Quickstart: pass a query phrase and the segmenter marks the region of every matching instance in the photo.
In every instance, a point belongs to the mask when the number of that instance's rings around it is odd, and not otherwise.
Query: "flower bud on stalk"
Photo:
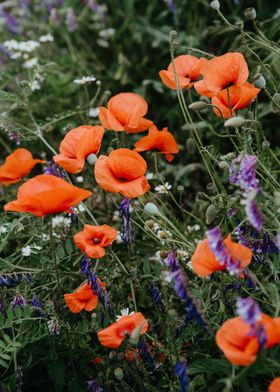
[[[211,0],[210,6],[212,9],[217,11],[218,9],[219,11],[220,5],[220,4],[218,0],[213,0],[212,2]]]
[[[209,205],[206,211],[205,215],[206,223],[207,225],[211,225],[215,220],[217,216],[217,211],[216,207],[212,204],[210,205]]]
[[[246,19],[250,21],[255,20],[257,15],[256,12],[256,10],[252,7],[245,9],[244,14]]]
[[[144,210],[145,212],[151,215],[158,215],[159,213],[158,207],[153,203],[149,202],[145,205]]]
[[[91,154],[87,157],[87,161],[90,165],[94,165],[97,160],[97,156],[96,155],[92,153],[93,154]]]
[[[191,154],[195,154],[197,149],[196,146],[195,140],[192,138],[188,138],[186,143],[187,151]]]
[[[227,127],[240,127],[245,123],[245,119],[243,117],[239,116],[234,116],[236,117],[229,118],[229,119],[225,121],[224,126]]]
[[[253,79],[253,84],[256,88],[263,89],[266,87],[266,81],[264,77],[260,74],[256,74]]]
[[[195,102],[189,105],[189,107],[191,110],[198,111],[204,110],[204,109],[208,108],[209,105],[206,102],[202,101],[199,101]]]

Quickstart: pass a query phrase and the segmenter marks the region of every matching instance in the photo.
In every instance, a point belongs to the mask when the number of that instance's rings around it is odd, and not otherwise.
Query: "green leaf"
[[[66,247],[67,254],[70,255],[71,255],[73,251],[73,247],[72,242],[71,240],[67,239],[65,247]]]
[[[11,359],[10,355],[9,355],[5,353],[1,353],[0,351],[0,357],[4,360],[10,361],[9,360]]]
[[[57,247],[56,252],[58,259],[63,259],[61,258],[65,257],[65,252],[63,247],[60,243]]]
[[[14,310],[16,317],[20,319],[21,317],[22,319],[22,311],[20,307],[21,306],[16,305],[14,309]]]
[[[7,313],[7,317],[9,321],[12,321],[14,318],[14,314],[12,308],[8,308]]]
[[[0,366],[5,367],[3,368],[8,368],[9,366],[9,364],[5,362],[5,361],[0,358]]]
[[[56,392],[62,392],[65,384],[65,366],[63,362],[64,361],[58,360],[57,361],[53,361],[49,363],[48,368],[48,372],[51,378]]]

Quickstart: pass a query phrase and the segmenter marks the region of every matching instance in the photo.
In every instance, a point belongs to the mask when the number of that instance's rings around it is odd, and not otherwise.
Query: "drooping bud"
[[[132,346],[137,346],[141,335],[141,331],[143,327],[144,323],[145,322],[143,322],[134,329],[130,335],[129,340],[130,344],[134,345]]]
[[[212,204],[210,205],[209,205],[206,211],[205,215],[206,223],[207,225],[211,225],[215,220],[217,216],[217,211],[216,207]]]
[[[246,19],[251,21],[256,19],[256,15],[257,16],[255,8],[251,7],[250,7],[246,9],[245,8],[244,14]]]
[[[225,121],[224,126],[227,127],[240,127],[245,123],[245,119],[243,117],[239,116],[234,116],[236,117],[229,118],[229,119]]]
[[[122,369],[118,367],[119,368],[115,368],[114,373],[115,377],[120,381],[123,379],[124,374]]]
[[[264,77],[259,73],[255,75],[253,79],[253,84],[256,88],[263,89],[266,87],[266,81]]]
[[[186,143],[187,151],[191,154],[195,154],[197,150],[196,144],[194,139],[192,138],[188,138]]]
[[[97,156],[96,155],[92,153],[93,154],[91,154],[87,157],[87,161],[90,165],[94,165],[97,160]]]
[[[209,106],[206,102],[200,101],[196,101],[198,102],[194,102],[191,104],[189,106],[190,109],[196,111],[200,111],[205,109],[209,107]]]
[[[144,210],[145,212],[151,215],[158,215],[159,213],[158,207],[153,203],[149,202],[145,205]]]
[[[210,7],[214,10],[219,10],[220,6],[220,4],[218,0],[213,0],[212,2],[211,0]]]

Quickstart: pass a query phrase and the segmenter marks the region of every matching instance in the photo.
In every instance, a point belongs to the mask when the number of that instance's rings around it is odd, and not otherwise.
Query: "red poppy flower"
[[[96,308],[98,303],[98,295],[93,293],[93,292],[89,284],[87,282],[80,286],[74,293],[68,294],[64,294],[64,299],[66,303],[66,304],[72,313],[79,313],[83,310],[85,310],[89,312]],[[100,282],[101,287],[105,287],[105,284]]]
[[[212,98],[212,104],[218,107],[220,110],[213,108],[214,111],[217,116],[221,117],[221,112],[224,118],[228,118],[233,117],[236,113],[236,111],[243,109],[248,106],[261,90],[256,88],[249,83],[245,83],[244,85],[240,86],[231,86],[227,89],[221,90],[216,96]]]
[[[107,158],[107,156],[100,156],[95,164],[94,170],[95,178],[100,187],[112,193],[119,193],[123,196],[129,198],[134,198],[144,194],[149,191],[150,186],[145,176],[147,165],[144,159],[137,152],[124,148],[123,148],[112,151]]]
[[[29,180],[19,187],[17,196],[17,200],[7,203],[4,207],[4,211],[28,212],[38,216],[42,216],[54,213],[67,211],[69,208],[78,204],[83,200],[90,196],[93,192],[76,187],[57,177],[44,174],[46,175],[39,175]]]
[[[269,384],[268,392],[279,392],[280,390],[280,377],[276,377],[278,378],[274,378],[270,385]]]
[[[210,275],[216,271],[222,271],[226,270],[226,265],[221,265],[210,248],[207,239],[202,240],[204,241],[199,242],[195,251],[191,258],[192,267],[195,273],[201,277]],[[240,267],[242,269],[250,264],[252,257],[252,252],[250,249],[243,245],[236,243],[231,240],[230,234],[223,242],[225,247],[229,252],[234,263],[238,260],[242,263]]]
[[[172,154],[176,154],[180,151],[173,135],[169,132],[167,128],[163,128],[160,132],[157,127],[154,125],[149,128],[149,134],[144,137],[134,144],[136,152],[141,152],[149,150],[155,150],[162,154],[165,154],[166,160],[170,162],[174,159]]]
[[[104,362],[103,358],[99,357],[97,357],[95,358],[91,360],[90,359],[90,363],[95,365],[104,363]]]
[[[43,163],[44,161],[37,159],[33,159],[32,155],[27,149],[23,148],[17,149],[6,158],[4,164],[0,168],[0,186],[3,182],[7,186],[11,185],[10,184],[19,182],[25,175],[29,174],[32,169],[35,165],[39,163]]]
[[[125,131],[129,133],[136,133],[141,132],[147,129],[153,122],[144,117],[148,110],[148,106],[145,100],[140,96],[134,93],[119,93],[110,99],[108,103],[108,110],[104,107],[99,107],[99,118],[102,124],[106,129],[115,131],[119,132],[121,131]]]
[[[117,237],[117,231],[113,228],[107,225],[98,226],[84,225],[84,229],[80,232],[74,235],[74,242],[79,249],[83,252],[87,254],[88,257],[93,258],[101,258],[105,256],[105,251],[104,247],[109,246]]]
[[[174,58],[174,63],[177,75],[179,80],[179,84],[181,89],[185,89],[189,88],[193,86],[193,82],[197,80],[200,74],[201,67],[208,61],[204,58],[198,58],[194,56],[188,55],[181,55]],[[171,89],[177,89],[175,76],[174,71],[173,63],[171,62],[166,70],[161,70],[159,73],[161,79],[164,84]]]
[[[211,98],[217,94],[220,91],[233,85],[244,85],[248,79],[249,73],[247,64],[242,54],[237,52],[232,52],[219,56],[218,56],[206,62],[202,67],[200,71],[203,77],[203,80],[196,82],[194,86],[197,92],[201,95]]]
[[[246,323],[240,317],[236,317],[225,322],[216,333],[216,342],[218,346],[223,352],[227,359],[234,365],[246,366],[251,364],[256,360],[257,354],[260,348],[257,338],[253,336],[250,336],[250,326]],[[265,314],[262,314],[262,318],[258,323],[264,327],[267,337],[267,341],[264,348],[270,348],[279,343],[280,343],[280,318],[272,318]]]
[[[100,126],[83,125],[77,128],[70,130],[64,138],[60,145],[59,150],[60,154],[53,157],[54,161],[60,166],[67,171],[74,174],[79,172],[83,169],[85,162],[86,157],[91,154],[97,154],[100,149],[102,140],[104,133],[104,128]]]
[[[138,312],[139,313],[134,313],[128,316],[124,316],[120,319],[106,328],[98,332],[97,336],[101,344],[106,347],[113,348],[118,348],[127,335],[131,335],[134,329],[142,324],[141,331],[141,335],[147,331],[148,327],[148,322],[144,317],[142,313]]]

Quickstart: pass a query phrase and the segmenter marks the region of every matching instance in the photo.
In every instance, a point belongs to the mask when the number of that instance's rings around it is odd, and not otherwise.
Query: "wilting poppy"
[[[221,90],[216,96],[212,98],[212,104],[218,107],[220,110],[213,108],[214,111],[217,116],[221,117],[221,113],[224,118],[228,118],[233,117],[236,113],[236,111],[240,110],[248,106],[261,90],[256,88],[249,83],[245,83],[244,85],[240,86],[231,86],[227,89]]]
[[[227,359],[234,365],[246,366],[251,364],[256,360],[257,354],[260,348],[257,338],[250,334],[250,325],[244,321],[239,317],[230,319],[225,322],[216,333],[216,342],[218,346],[223,352]],[[279,343],[280,343],[280,317],[274,319],[265,314],[262,314],[262,319],[257,323],[264,328],[267,339],[265,346],[265,348],[270,348]]]
[[[72,313],[78,313],[82,311],[83,310],[85,310],[89,312],[96,308],[96,307],[98,303],[98,295],[93,292],[89,284],[87,282],[80,286],[74,293],[68,294],[64,294],[64,299],[66,303],[66,304]],[[100,282],[100,285],[105,288],[105,284]]]
[[[225,54],[221,56],[218,56],[206,62],[201,68],[200,72],[203,76],[203,80],[199,81],[194,84],[194,87],[199,94],[211,98],[217,94],[220,91],[234,85],[240,86],[245,84],[248,78],[249,74],[248,67],[246,61],[241,53],[235,52],[231,52]]]
[[[74,174],[79,172],[83,169],[85,162],[86,157],[91,154],[97,154],[100,149],[102,140],[104,133],[104,128],[100,126],[83,125],[77,128],[70,130],[66,135],[62,141],[59,148],[60,154],[53,157],[56,164],[57,164],[67,171]]]
[[[210,248],[208,243],[208,239],[205,239],[199,242],[194,253],[191,258],[192,267],[195,273],[200,276],[207,276],[211,274],[216,271],[222,271],[226,270],[226,266],[219,263],[214,254]],[[230,254],[233,264],[240,260],[240,270],[246,267],[250,264],[252,257],[252,251],[248,248],[246,246],[236,243],[231,240],[230,234],[223,242],[226,249]]]
[[[271,383],[268,388],[268,392],[279,392],[280,390],[280,377],[276,377],[276,379],[275,377]]]
[[[55,176],[44,174],[46,175],[39,175],[29,180],[19,187],[17,196],[17,200],[7,203],[4,207],[4,211],[28,212],[38,216],[42,216],[54,213],[67,211],[69,208],[78,204],[83,200],[90,196],[93,192],[76,187],[65,181]]]
[[[130,315],[121,317],[119,320],[112,324],[108,327],[98,332],[97,336],[101,344],[106,347],[113,348],[118,348],[127,335],[131,335],[134,329],[142,325],[140,333],[142,335],[147,331],[148,327],[148,323],[142,313],[138,312]]]
[[[180,151],[173,135],[169,132],[167,128],[163,128],[161,132],[154,124],[149,129],[148,135],[144,137],[134,144],[135,150],[137,152],[141,152],[149,150],[155,150],[160,153],[165,155],[166,158],[169,162],[173,160],[173,154],[176,154]]]
[[[166,70],[161,70],[159,73],[161,79],[164,84],[171,89],[177,89],[176,80],[174,72],[174,68],[175,65],[176,72],[178,77],[178,81],[180,88],[185,89],[193,86],[193,82],[198,80],[200,74],[200,70],[203,65],[208,61],[204,58],[198,58],[194,56],[188,55],[179,55],[174,60],[174,64],[171,62]]]
[[[17,149],[6,158],[4,164],[0,166],[0,184],[4,183],[7,186],[13,183],[17,183],[26,175],[30,172],[35,165],[39,163],[43,163],[44,161],[37,159],[33,159],[32,155],[27,149],[23,148]]]
[[[123,148],[112,151],[107,158],[107,156],[100,156],[95,164],[94,170],[95,178],[100,187],[112,193],[119,193],[125,197],[130,198],[134,198],[144,194],[149,191],[150,186],[145,176],[147,165],[144,159],[137,152],[124,148]]]
[[[92,226],[86,224],[81,232],[74,235],[74,241],[76,245],[82,252],[86,253],[88,257],[93,258],[101,258],[105,256],[105,251],[104,247],[109,246],[117,237],[117,231],[113,228],[107,225],[97,226]]]
[[[99,107],[99,118],[102,124],[106,129],[115,131],[119,132],[121,131],[125,131],[129,133],[136,133],[144,131],[153,123],[144,117],[148,111],[148,107],[147,103],[144,98],[134,93],[119,93],[110,99],[108,103],[108,110],[104,107]]]

